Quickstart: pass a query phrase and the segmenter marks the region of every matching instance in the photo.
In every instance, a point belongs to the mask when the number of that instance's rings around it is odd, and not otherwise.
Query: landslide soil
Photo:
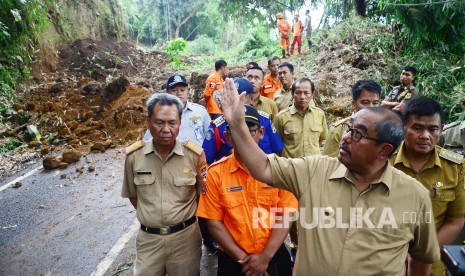
[[[144,50],[129,42],[98,41],[88,39],[78,40],[55,53],[44,53],[45,61],[32,70],[32,80],[21,94],[22,101],[14,105],[14,112],[6,116],[7,120],[0,130],[0,142],[4,147],[12,137],[25,142],[23,146],[0,155],[0,177],[8,176],[46,155],[58,155],[64,149],[72,149],[85,153],[92,149],[102,151],[109,147],[128,145],[142,138],[146,128],[145,120],[146,112],[145,101],[152,93],[162,91],[166,78],[175,73],[180,73],[186,76],[191,85],[191,100],[199,103],[207,77],[213,69],[207,68],[202,72],[181,71],[171,68],[168,64],[168,57],[165,53]],[[291,57],[288,61],[296,65],[297,77],[307,75],[315,82],[318,92],[316,103],[325,110],[330,122],[337,118],[347,116],[350,112],[350,88],[355,81],[362,78],[363,70],[367,65],[365,61],[371,59],[355,46],[334,45],[327,49],[321,49],[317,55],[310,55],[308,49],[303,55]],[[30,140],[27,128],[30,124],[36,126],[42,137],[40,143]],[[230,76],[240,76],[243,72],[241,66],[232,66]],[[316,64],[311,71],[306,71],[309,64]],[[262,66],[266,69],[266,64],[262,62]],[[189,64],[189,58],[184,58]]]

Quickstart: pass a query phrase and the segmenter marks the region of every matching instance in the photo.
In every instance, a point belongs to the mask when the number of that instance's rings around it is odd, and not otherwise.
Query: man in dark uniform
[[[401,74],[400,79],[401,85],[395,87],[387,96],[383,101],[381,105],[387,108],[389,108],[396,112],[400,114],[402,111],[406,103],[410,100],[416,98],[419,94],[417,90],[413,85],[414,80],[416,75],[416,68],[409,66],[405,66]]]

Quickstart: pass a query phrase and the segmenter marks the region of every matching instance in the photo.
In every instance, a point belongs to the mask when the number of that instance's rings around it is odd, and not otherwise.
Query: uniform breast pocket
[[[190,177],[178,178],[174,180],[174,190],[177,200],[181,202],[187,202],[196,194],[196,190],[195,186],[196,182],[196,178],[194,176]]]
[[[231,192],[234,193],[238,193],[234,195],[228,194],[221,197],[223,204],[225,208],[225,217],[229,217],[226,220],[230,221],[237,225],[239,225],[243,223],[247,218],[246,214],[247,212],[242,194],[240,194],[237,192]]]
[[[444,203],[451,202],[455,200],[455,191],[451,189],[437,189],[436,192],[434,190],[430,191],[431,197],[433,202]]]
[[[156,181],[156,177],[151,173],[140,172],[136,172],[136,174],[134,177],[134,183],[139,191],[144,192],[150,190],[153,186],[153,185]]]
[[[289,143],[294,144],[298,143],[301,136],[302,129],[294,127],[295,126],[291,126],[289,127],[285,127],[283,131],[284,136],[283,139],[285,141]]]

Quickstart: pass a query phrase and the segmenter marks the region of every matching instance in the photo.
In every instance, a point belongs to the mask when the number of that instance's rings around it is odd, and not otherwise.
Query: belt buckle
[[[171,232],[169,227],[161,227],[160,230],[160,234],[162,235],[166,235],[170,233]]]

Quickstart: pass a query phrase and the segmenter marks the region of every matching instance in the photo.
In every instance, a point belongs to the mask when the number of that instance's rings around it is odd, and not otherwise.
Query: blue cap
[[[237,77],[233,79],[235,85],[239,93],[240,94],[245,91],[247,95],[248,94],[253,93],[253,86],[248,80],[244,78]]]
[[[174,75],[170,77],[169,78],[166,84],[166,88],[170,88],[177,84],[183,84],[184,86],[188,86],[188,85],[187,81],[185,77],[181,75]]]

